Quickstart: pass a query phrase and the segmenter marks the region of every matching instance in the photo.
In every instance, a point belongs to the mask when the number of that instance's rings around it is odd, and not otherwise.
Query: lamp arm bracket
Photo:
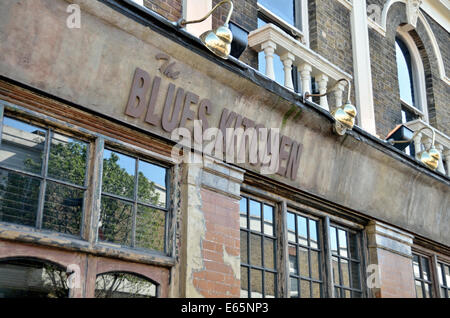
[[[202,18],[197,20],[187,21],[184,19],[180,19],[177,23],[178,27],[183,27],[187,25],[188,24],[198,23],[202,22],[208,18],[218,7],[226,3],[230,4],[230,8],[225,22],[225,26],[227,26],[230,20],[234,7],[233,2],[230,0],[222,0],[216,5]]]
[[[322,94],[310,94],[309,92],[305,92],[304,96],[304,100],[305,100],[310,97],[322,97],[327,95],[331,92],[335,90],[338,84],[343,81],[347,82],[348,86],[348,90],[347,103],[350,103],[351,87],[351,83],[348,79],[342,78],[337,81],[333,87],[326,92]]]
[[[432,142],[430,148],[430,150],[432,146],[433,148],[435,144],[435,131],[432,127],[426,126],[425,126],[415,132],[414,133],[411,139],[402,141],[389,140],[389,143],[394,144],[405,143],[409,143],[422,131],[426,129],[429,129],[432,133]]]

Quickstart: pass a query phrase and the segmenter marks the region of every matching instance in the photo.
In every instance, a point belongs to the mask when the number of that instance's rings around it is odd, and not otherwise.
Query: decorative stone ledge
[[[412,256],[411,248],[413,241],[414,236],[410,234],[395,228],[386,224],[381,223],[377,221],[371,221],[366,228],[366,232],[368,236],[368,248],[378,248],[386,250],[403,256],[410,257]]]

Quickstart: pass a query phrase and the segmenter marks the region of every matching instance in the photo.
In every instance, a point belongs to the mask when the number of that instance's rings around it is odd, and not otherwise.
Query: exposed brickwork
[[[233,0],[234,10],[231,18],[231,22],[232,22],[249,32],[257,28],[257,0]],[[247,48],[241,56],[240,60],[249,65],[257,69],[258,65],[258,54],[254,51],[248,48]],[[228,5],[224,5],[217,9],[217,10],[213,15],[213,28],[214,28],[225,22],[227,16],[228,10]],[[221,0],[213,0],[212,3],[213,7]]]
[[[193,274],[193,284],[202,295],[206,297],[239,297],[240,293],[240,280],[236,278],[232,268],[226,261],[226,255],[236,257],[240,255],[240,237],[239,214],[239,202],[236,200],[209,190],[202,189],[201,193],[202,201],[202,209],[205,217],[206,227],[206,232],[204,240],[202,242],[202,253],[204,266],[204,270]]]
[[[179,20],[182,16],[182,0],[144,0],[144,5],[148,8],[156,12],[169,20],[174,21]]]
[[[382,249],[378,249],[378,262],[381,281],[380,280],[381,286],[380,291],[377,297],[386,298],[415,298],[416,296],[414,286],[412,259],[387,251]]]

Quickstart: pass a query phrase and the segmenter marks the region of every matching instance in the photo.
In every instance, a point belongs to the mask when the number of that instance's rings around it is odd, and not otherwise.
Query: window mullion
[[[333,298],[336,296],[334,292],[333,284],[334,280],[332,266],[331,240],[330,239],[330,219],[327,215],[324,220],[324,237],[323,241],[324,249],[324,262],[325,272],[324,287],[324,291],[328,297]]]
[[[137,211],[138,191],[138,183],[139,159],[136,158],[135,167],[135,173],[134,194],[133,212],[132,227],[132,241],[131,246],[135,248],[136,242],[136,225]]]
[[[441,295],[441,291],[440,284],[438,276],[438,272],[439,268],[438,262],[436,254],[433,254],[432,258],[431,256],[431,264],[430,268],[431,272],[431,276],[430,278],[433,283],[434,281],[433,287],[434,293],[438,299],[444,297],[444,295]]]
[[[278,204],[279,213],[277,213],[278,218],[274,218],[277,225],[278,240],[277,244],[278,248],[277,255],[280,265],[278,273],[279,281],[280,283],[278,287],[278,295],[283,298],[290,298],[290,273],[288,257],[289,252],[288,251],[289,244],[288,240],[287,225],[287,206],[286,201],[283,201]]]
[[[38,208],[36,224],[37,229],[42,229],[43,212],[45,200],[46,185],[47,181],[48,165],[50,145],[53,133],[52,129],[47,130],[45,143],[44,150],[44,157],[41,174],[43,177],[40,188]]]
[[[4,111],[4,106],[1,102],[0,104],[0,146],[2,142],[3,123]]]
[[[90,207],[90,218],[86,218],[90,220],[89,228],[86,239],[88,240],[91,246],[94,245],[98,238],[98,229],[101,213],[102,182],[103,172],[103,160],[104,146],[105,142],[103,137],[98,137],[95,142],[95,147],[93,153],[91,188],[91,193],[90,198],[91,202]]]

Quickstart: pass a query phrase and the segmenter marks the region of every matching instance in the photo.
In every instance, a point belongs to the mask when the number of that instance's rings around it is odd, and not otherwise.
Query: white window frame
[[[420,53],[414,41],[410,35],[409,35],[407,30],[400,26],[397,31],[397,35],[406,45],[410,54],[411,59],[412,77],[415,105],[411,105],[403,100],[401,99],[402,105],[417,115],[421,117],[421,119],[428,123],[429,122],[427,101],[426,90],[425,73],[423,63],[421,58]]]
[[[300,37],[303,43],[309,48],[309,31],[308,4],[308,0],[296,0],[300,8],[301,12],[302,30],[299,29],[286,21],[271,11],[263,5],[258,2],[257,3],[258,12],[260,12],[264,15],[268,17],[284,28],[290,31],[294,37]]]

